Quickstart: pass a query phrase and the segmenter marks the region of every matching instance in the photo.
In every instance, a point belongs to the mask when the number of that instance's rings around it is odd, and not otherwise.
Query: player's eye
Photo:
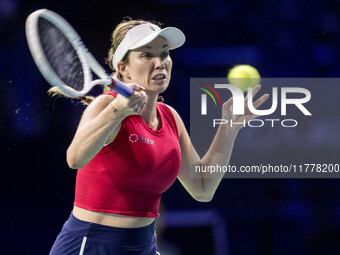
[[[166,52],[162,52],[161,57],[163,59],[167,58],[170,54],[168,53],[170,52],[164,51]]]
[[[151,54],[147,52],[144,52],[144,54],[143,52],[141,56],[144,58],[151,58]]]

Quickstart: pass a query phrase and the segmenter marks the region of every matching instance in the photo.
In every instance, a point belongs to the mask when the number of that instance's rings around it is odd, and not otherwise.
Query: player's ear
[[[129,70],[126,64],[127,63],[122,62],[124,61],[119,61],[117,64],[118,71],[122,76],[123,77],[128,78],[126,79],[131,79],[129,74]]]

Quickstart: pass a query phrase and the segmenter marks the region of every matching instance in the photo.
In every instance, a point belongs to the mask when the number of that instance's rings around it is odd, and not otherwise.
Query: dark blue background
[[[56,236],[72,208],[76,171],[68,169],[65,158],[66,150],[72,138],[84,107],[76,101],[49,98],[46,91],[49,87],[34,64],[26,43],[24,27],[26,17],[36,9],[47,8],[55,11],[63,16],[73,25],[96,58],[103,63],[110,46],[110,35],[113,29],[124,16],[162,21],[167,26],[179,27],[186,35],[187,39],[185,46],[172,52],[174,65],[171,85],[164,94],[165,102],[177,109],[189,130],[189,91],[190,77],[225,77],[228,69],[237,64],[250,64],[257,67],[263,77],[338,77],[340,72],[339,62],[340,28],[340,2],[335,0],[301,1],[286,0],[276,1],[263,0],[257,1],[242,0],[236,1],[210,0],[107,1],[21,0],[0,0],[0,103],[1,157],[0,228],[1,254],[47,254]],[[177,181],[162,197],[167,210],[190,210],[215,208],[219,210],[228,227],[230,254],[340,254],[340,182],[336,179],[323,180],[319,179],[224,179],[211,203],[201,203],[194,201]],[[333,146],[331,150],[314,148],[296,150],[288,146],[280,146],[274,151],[255,150],[241,154],[242,145],[236,144],[234,161],[250,163],[268,158],[278,162],[282,156],[294,159],[306,154],[314,156],[316,163],[336,158],[340,146]],[[324,101],[319,103],[321,111],[338,107],[338,101]],[[239,136],[246,135],[247,129],[240,131]],[[264,148],[270,140],[263,139]],[[200,254],[212,254],[203,250]],[[333,93],[340,93],[340,88]],[[327,131],[320,129],[321,134]]]

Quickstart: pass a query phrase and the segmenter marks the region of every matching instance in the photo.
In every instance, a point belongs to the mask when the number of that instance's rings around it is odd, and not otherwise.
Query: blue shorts
[[[147,226],[139,228],[117,228],[83,221],[78,219],[72,214],[72,213],[64,225],[53,246],[50,252],[50,255],[117,255],[155,255],[159,254],[156,242],[155,222]]]

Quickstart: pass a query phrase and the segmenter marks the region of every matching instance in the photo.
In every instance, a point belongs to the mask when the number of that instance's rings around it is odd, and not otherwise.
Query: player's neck
[[[141,116],[146,123],[151,127],[154,129],[158,129],[159,123],[157,114],[156,105],[158,97],[158,93],[157,95],[148,95],[148,100],[147,100],[145,108],[141,115]]]

